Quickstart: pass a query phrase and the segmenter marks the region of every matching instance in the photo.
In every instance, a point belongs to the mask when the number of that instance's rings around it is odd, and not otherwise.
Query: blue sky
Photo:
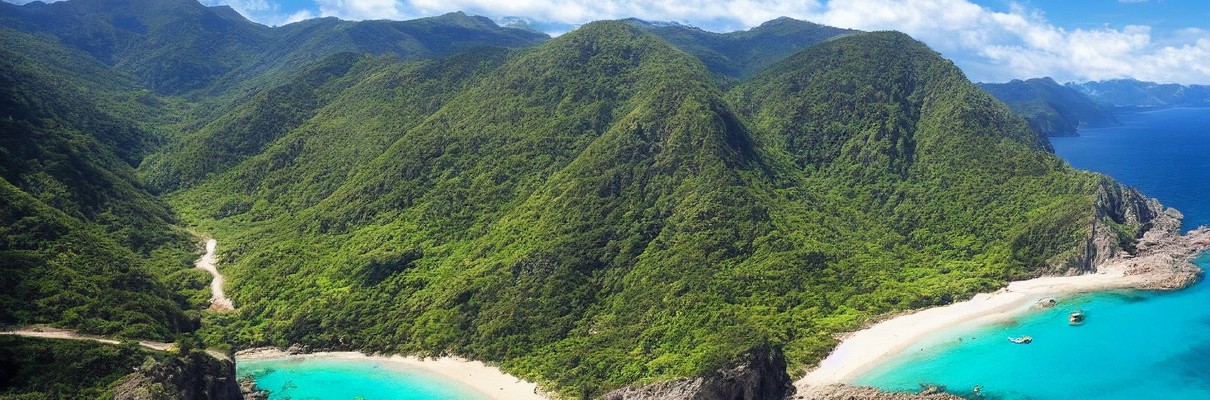
[[[834,26],[865,30],[900,30],[917,38],[956,62],[972,80],[993,82],[1050,75],[1061,82],[1127,78],[1164,82],[1210,84],[1210,0],[199,0],[206,5],[227,4],[253,20],[271,26],[327,15],[349,20],[378,19],[410,19],[459,11],[485,16],[501,21],[508,17],[522,17],[554,35],[593,20],[633,17],[658,21],[673,21],[719,32],[746,29],[782,15]],[[3,0],[22,4],[30,0]]]

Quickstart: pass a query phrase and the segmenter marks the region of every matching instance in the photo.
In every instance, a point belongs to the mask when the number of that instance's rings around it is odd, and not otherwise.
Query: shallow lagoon
[[[270,391],[270,400],[344,399],[387,400],[431,400],[460,399],[471,400],[488,399],[484,395],[457,382],[422,370],[402,367],[386,362],[332,358],[306,357],[279,359],[239,360],[237,367],[239,376],[253,375],[259,387]]]

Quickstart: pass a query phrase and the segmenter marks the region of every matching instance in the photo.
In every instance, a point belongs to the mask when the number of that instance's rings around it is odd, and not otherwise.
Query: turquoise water
[[[1131,292],[1102,293],[1069,299],[1053,309],[1032,314],[1012,322],[979,328],[947,332],[914,347],[891,362],[861,377],[856,383],[901,391],[918,391],[921,383],[942,384],[956,394],[970,396],[975,385],[981,385],[986,398],[1019,399],[1210,399],[1210,284],[1202,282],[1189,289],[1173,293]],[[1069,311],[1083,310],[1087,316],[1086,324],[1070,327],[1067,318]],[[1012,344],[1006,338],[1030,335],[1035,340],[1029,345]],[[1210,259],[1203,257],[1199,264],[1210,268]]]
[[[320,358],[291,358],[279,359],[241,361],[237,362],[237,375],[242,376],[252,375],[256,380],[258,387],[269,390],[271,400],[343,399],[388,400],[438,400],[447,399],[474,400],[487,398],[475,390],[437,375],[420,370],[403,368],[387,362]]]
[[[993,326],[960,328],[925,339],[887,363],[859,378],[855,383],[902,391],[918,391],[921,383],[945,385],[952,393],[974,398],[1065,400],[1070,399],[1210,399],[1210,283],[1204,282],[1178,292],[1114,292],[1080,296],[1063,301],[1058,307]],[[1123,126],[1080,131],[1081,137],[1052,139],[1057,153],[1077,167],[1106,173],[1185,213],[1187,229],[1210,222],[1210,109],[1175,109],[1118,116]],[[1067,313],[1079,309],[1089,317],[1084,325],[1073,327],[1067,323]],[[1035,341],[1028,345],[1011,344],[1006,338],[1030,335]],[[1195,261],[1204,268],[1210,268],[1210,253]],[[983,397],[974,396],[972,390],[977,385],[983,386]]]

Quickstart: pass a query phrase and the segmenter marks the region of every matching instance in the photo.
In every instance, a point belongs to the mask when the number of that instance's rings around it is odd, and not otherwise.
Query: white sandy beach
[[[966,324],[983,324],[1012,318],[1026,312],[1042,299],[1080,293],[1132,287],[1128,278],[1120,270],[1087,275],[1056,277],[1045,277],[1011,283],[1007,288],[988,294],[980,294],[969,300],[945,306],[932,308],[886,320],[845,338],[819,366],[796,383],[800,385],[824,385],[836,383],[848,383],[914,343],[932,334]]]
[[[412,356],[371,356],[356,352],[327,352],[304,354],[290,354],[280,350],[263,348],[242,351],[236,354],[237,363],[242,360],[264,359],[312,358],[363,360],[393,365],[405,370],[421,370],[441,376],[473,389],[492,399],[516,399],[520,400],[533,399],[547,399],[535,384],[507,374],[497,368],[478,361],[472,361],[456,357],[446,357],[431,359],[423,359]]]
[[[1134,258],[1115,258],[1099,266],[1095,274],[1045,277],[1013,282],[996,292],[979,294],[969,300],[919,311],[885,320],[848,336],[817,367],[795,383],[801,393],[809,392],[808,388],[836,384],[847,384],[913,344],[933,334],[965,325],[981,325],[1017,317],[1029,311],[1042,299],[1053,298],[1062,299],[1076,294],[1120,289],[1153,288],[1164,285],[1163,281],[1179,270],[1175,265],[1186,262],[1181,257],[1205,248],[1210,233],[1201,230],[1185,237],[1183,242],[1172,249],[1166,248],[1145,256]]]

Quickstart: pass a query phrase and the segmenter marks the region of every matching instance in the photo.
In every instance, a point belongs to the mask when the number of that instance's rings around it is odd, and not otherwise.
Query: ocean
[[[1210,399],[1210,283],[1203,281],[1185,290],[1173,292],[1120,291],[1085,295],[1063,300],[1056,308],[1023,316],[1016,320],[991,326],[959,328],[927,338],[853,383],[900,391],[918,391],[922,384],[943,385],[952,393],[970,398],[1059,400],[1076,399]],[[1105,173],[1184,213],[1186,230],[1210,222],[1210,132],[1210,109],[1171,109],[1118,116],[1122,126],[1079,131],[1080,137],[1052,138],[1057,154],[1079,168]],[[1076,309],[1087,314],[1086,324],[1071,327],[1066,316]],[[1028,335],[1035,340],[1029,345],[1011,344],[1006,338]],[[1195,261],[1210,270],[1210,253]],[[980,396],[973,393],[976,386],[982,387]]]
[[[1111,176],[1120,182],[1136,187],[1146,195],[1157,198],[1167,206],[1175,208],[1185,214],[1183,226],[1186,230],[1210,224],[1210,162],[1210,109],[1179,108],[1139,113],[1121,114],[1117,116],[1122,125],[1114,127],[1079,130],[1079,136],[1050,138],[1056,153],[1077,168],[1099,172]]]
[[[387,400],[479,400],[488,399],[484,395],[455,381],[425,371],[398,366],[389,362],[370,360],[330,358],[304,358],[297,357],[284,359],[239,360],[237,364],[237,376],[254,376],[259,387],[270,391],[270,400],[342,399]]]

